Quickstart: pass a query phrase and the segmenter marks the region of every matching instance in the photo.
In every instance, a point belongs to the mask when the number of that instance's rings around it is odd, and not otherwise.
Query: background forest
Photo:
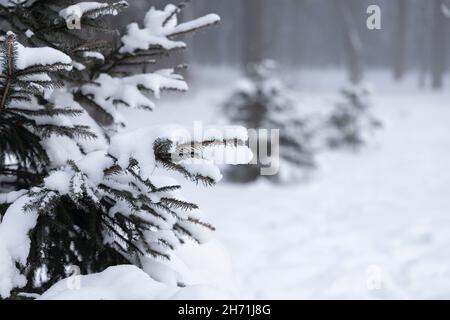
[[[441,78],[446,69],[449,49],[449,22],[441,8],[447,4],[445,0],[424,1],[420,0],[346,0],[342,1],[318,0],[250,0],[246,1],[236,0],[223,1],[217,0],[198,0],[190,2],[183,14],[187,17],[210,11],[221,13],[222,26],[192,38],[193,44],[185,54],[190,64],[233,67],[238,67],[258,59],[275,59],[284,70],[295,71],[312,68],[345,68],[353,55],[347,36],[348,31],[342,9],[349,11],[350,19],[350,32],[357,36],[352,46],[356,46],[358,63],[365,69],[381,68],[390,70],[396,79],[401,79],[407,74],[413,72],[417,74],[417,82],[424,86],[441,87]],[[381,30],[369,30],[366,26],[367,15],[366,10],[370,5],[378,5],[381,10]],[[143,15],[145,10],[130,10],[123,15],[124,23]],[[134,0],[134,8],[144,8],[149,5],[149,1]],[[151,1],[151,5],[164,5],[164,0]]]
[[[73,277],[62,280],[65,270],[56,269],[54,282],[40,279],[35,286],[27,284],[28,295],[16,292],[7,278],[7,296],[50,299],[212,299],[216,298],[285,299],[375,299],[448,298],[450,294],[450,128],[450,100],[448,63],[450,59],[450,0],[200,0],[180,1],[179,7],[166,7],[168,0],[129,0],[130,6],[117,15],[104,14],[107,22],[125,35],[133,21],[141,28],[151,7],[166,11],[154,13],[156,18],[166,15],[161,28],[175,28],[163,35],[163,50],[157,54],[157,69],[175,68],[158,74],[164,81],[153,83],[157,90],[172,89],[156,99],[156,107],[151,111],[129,107],[135,104],[134,96],[122,94],[130,83],[120,83],[111,89],[107,76],[104,83],[108,96],[90,82],[100,81],[94,76],[79,90],[89,98],[101,94],[100,102],[109,107],[110,96],[130,99],[127,108],[109,108],[114,118],[105,122],[98,110],[87,110],[97,124],[115,164],[104,170],[113,176],[123,162],[122,153],[142,156],[141,142],[162,143],[151,130],[165,124],[187,127],[238,125],[248,129],[280,130],[276,141],[261,135],[254,139],[259,143],[267,143],[268,155],[260,156],[261,146],[250,146],[257,161],[250,164],[220,165],[222,175],[212,167],[193,169],[184,163],[167,161],[168,153],[177,153],[164,144],[140,181],[138,196],[125,194],[126,201],[136,202],[149,186],[158,202],[157,216],[163,217],[169,232],[150,243],[149,252],[156,252],[156,258],[138,254],[140,246],[148,246],[147,237],[140,233],[137,242],[125,219],[117,222],[137,250],[138,262],[114,250],[91,267],[84,259],[80,284]],[[184,174],[175,187],[164,180],[164,187],[158,188],[148,182],[158,170],[157,161],[164,161],[165,169]],[[133,61],[125,66],[124,74],[155,75],[156,65]],[[241,147],[248,137],[239,127],[230,139],[211,136],[205,142],[226,148],[234,138]],[[368,8],[372,4],[380,7],[381,29],[367,28]],[[121,187],[143,172],[128,158],[127,178],[112,187]],[[174,8],[180,22],[215,13],[209,16],[193,24],[177,26],[170,12]],[[173,46],[173,33],[187,43],[186,47],[164,48],[165,40]],[[83,239],[79,248],[88,248],[90,257],[96,257],[96,248]],[[131,56],[153,57],[154,52],[141,52],[132,47]],[[9,206],[11,194],[1,192],[0,205]],[[108,211],[121,210],[120,199],[113,205],[107,197]],[[187,211],[186,218],[167,218],[172,209],[176,213]],[[276,173],[263,176],[262,170],[273,164]],[[11,37],[4,21],[0,21],[2,35]],[[78,169],[70,166],[64,170],[77,177]],[[192,227],[205,227],[208,232],[198,234]],[[139,92],[143,84],[132,82],[134,92]],[[124,42],[120,45],[140,46],[140,41]],[[188,202],[177,198],[179,187]],[[116,131],[111,129],[111,120],[114,125],[125,124]],[[198,152],[195,141],[188,153]],[[86,161],[80,168],[91,168],[91,161]],[[108,197],[122,196],[109,189]],[[109,40],[113,35],[105,33],[100,38]],[[172,233],[181,241],[174,246]],[[78,212],[77,202],[68,209]],[[184,28],[199,32],[185,34]],[[0,274],[3,260],[0,249]],[[169,199],[159,197],[169,192]],[[49,184],[59,185],[57,178]]]

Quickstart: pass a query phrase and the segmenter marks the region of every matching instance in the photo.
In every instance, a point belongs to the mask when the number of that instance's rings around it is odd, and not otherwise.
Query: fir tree
[[[258,137],[258,144],[266,142],[270,157],[271,152],[275,147],[279,150],[279,174],[272,176],[268,175],[264,177],[274,181],[294,180],[315,166],[314,155],[312,144],[313,133],[307,120],[298,114],[294,101],[282,82],[273,75],[274,63],[270,61],[265,61],[250,67],[249,77],[240,83],[237,88],[227,100],[224,105],[225,114],[229,122],[239,124],[252,129],[279,129],[279,140],[276,147],[271,145],[270,137]],[[259,163],[255,165],[237,166],[229,170],[229,176],[233,181],[248,182],[256,180],[261,174],[260,168],[267,163],[268,159],[262,159],[260,154]],[[254,155],[259,153],[256,146],[256,150],[252,150]],[[271,157],[273,161],[278,161],[275,157]]]
[[[333,111],[327,120],[325,125],[325,129],[327,133],[327,145],[332,148],[349,148],[356,150],[365,144],[367,139],[367,135],[371,133],[374,129],[381,127],[381,122],[374,117],[370,112],[371,105],[370,102],[370,91],[364,86],[360,85],[356,86],[352,85],[341,90],[342,98],[335,106]]]
[[[215,128],[214,134],[204,133],[201,139],[188,139],[174,134],[179,128],[163,126],[143,129],[126,134],[119,131],[126,124],[120,111],[125,108],[154,109],[152,95],[157,98],[165,90],[187,91],[187,85],[174,68],[147,72],[149,66],[157,65],[159,58],[187,45],[176,37],[218,23],[219,17],[212,14],[181,24],[176,19],[183,6],[168,5],[162,10],[151,8],[145,16],[143,28],[136,23],[130,24],[124,34],[110,28],[105,17],[116,15],[128,6],[127,1],[107,2],[84,2],[52,0],[4,1],[0,2],[0,19],[5,21],[10,31],[5,31],[1,42],[0,93],[0,149],[0,199],[2,219],[0,225],[0,297],[17,297],[18,292],[39,293],[66,276],[67,267],[77,265],[83,274],[98,272],[110,266],[121,264],[135,264],[159,281],[154,265],[169,258],[171,251],[189,238],[201,243],[204,231],[214,229],[210,224],[202,221],[197,205],[182,198],[179,183],[164,172],[173,171],[194,182],[211,185],[222,178],[208,149],[214,148],[231,149],[245,152],[246,129],[241,128]],[[176,279],[181,286],[183,279]]]

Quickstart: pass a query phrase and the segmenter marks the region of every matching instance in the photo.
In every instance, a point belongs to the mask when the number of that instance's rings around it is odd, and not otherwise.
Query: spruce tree
[[[310,127],[308,119],[299,115],[298,108],[282,81],[274,76],[275,62],[267,60],[249,67],[249,76],[238,84],[234,91],[224,104],[223,108],[228,122],[242,125],[250,129],[269,129],[267,137],[257,135],[258,145],[267,143],[268,155],[272,160],[266,159],[260,154],[258,163],[253,165],[239,166],[231,168],[228,172],[231,180],[241,182],[250,182],[256,180],[260,176],[275,182],[280,182],[298,179],[315,166],[314,155],[314,149],[312,145],[313,131]],[[275,175],[261,176],[261,167],[266,166],[269,161],[279,161],[279,172]],[[279,140],[274,147],[270,142],[270,129],[279,129]],[[279,159],[276,159],[275,154],[271,154],[276,147],[279,151]],[[253,154],[257,154],[259,146],[253,146]]]
[[[135,264],[159,281],[154,265],[170,258],[171,251],[188,239],[201,242],[205,231],[215,228],[202,220],[196,204],[182,198],[179,183],[167,175],[170,170],[196,183],[212,185],[222,178],[214,164],[212,148],[245,152],[246,129],[236,127],[207,130],[200,137],[181,135],[183,128],[161,126],[141,129],[134,132],[121,133],[126,118],[120,113],[127,108],[154,109],[153,97],[158,98],[163,90],[187,91],[187,85],[176,69],[157,69],[160,58],[186,46],[180,36],[217,23],[220,18],[213,14],[180,24],[176,18],[184,6],[167,5],[163,10],[152,8],[147,12],[142,26],[136,23],[129,24],[124,34],[110,28],[107,18],[115,16],[128,7],[127,1],[107,2],[85,2],[53,0],[0,0],[0,18],[8,29],[2,32],[0,47],[0,146],[1,150],[0,167],[0,297],[18,297],[20,292],[40,293],[67,275],[67,268],[74,265],[84,274],[99,272],[110,266],[121,264]],[[176,279],[181,286],[183,279]]]
[[[366,144],[369,134],[381,126],[381,122],[372,115],[370,111],[371,107],[370,96],[370,92],[366,86],[362,85],[350,85],[341,89],[341,100],[336,103],[334,109],[326,121],[325,126],[327,145],[332,148],[349,148],[355,151]]]

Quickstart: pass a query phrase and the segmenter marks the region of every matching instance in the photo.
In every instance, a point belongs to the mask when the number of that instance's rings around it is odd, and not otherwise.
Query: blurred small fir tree
[[[242,81],[224,104],[224,112],[229,122],[242,125],[249,129],[269,129],[268,136],[264,137],[259,134],[257,138],[258,146],[253,147],[252,153],[256,156],[260,150],[260,144],[267,144],[268,157],[264,157],[264,152],[258,158],[258,163],[254,165],[238,166],[234,167],[227,172],[231,181],[244,182],[256,181],[260,176],[275,182],[280,182],[299,179],[303,174],[315,167],[314,154],[314,149],[312,145],[313,131],[310,127],[308,119],[300,116],[293,99],[283,83],[273,75],[275,62],[267,60],[260,63],[251,65],[248,78]],[[261,175],[261,168],[268,165],[270,161],[278,161],[279,171],[274,175]],[[271,129],[279,129],[279,141],[276,141],[276,145],[272,145],[270,134]],[[275,150],[279,151],[279,160],[276,156]]]
[[[325,129],[327,132],[327,145],[331,148],[348,148],[355,150],[363,146],[366,142],[369,134],[374,130],[382,126],[381,122],[370,113],[371,104],[370,103],[370,92],[366,86],[360,85],[348,86],[341,90],[342,100],[336,103],[335,107],[325,124]]]

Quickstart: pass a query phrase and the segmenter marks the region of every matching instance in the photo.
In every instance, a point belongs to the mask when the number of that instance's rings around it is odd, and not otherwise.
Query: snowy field
[[[185,194],[196,201],[218,230],[214,235],[226,250],[230,258],[234,281],[214,280],[236,298],[276,299],[339,298],[375,299],[380,298],[450,298],[450,92],[436,93],[418,90],[413,76],[403,85],[392,84],[387,74],[375,73],[367,77],[375,86],[373,113],[383,122],[384,128],[377,133],[369,145],[359,153],[327,152],[319,154],[319,166],[309,181],[296,185],[276,186],[265,181],[245,186],[222,183],[215,187],[207,189],[186,184]],[[135,128],[153,124],[170,117],[176,117],[179,123],[190,126],[197,120],[212,124],[217,122],[218,106],[232,87],[233,79],[232,74],[211,82],[212,76],[204,72],[202,78],[192,85],[192,91],[182,99],[173,96],[161,101],[153,115],[135,111],[129,114],[130,127]],[[340,75],[330,71],[322,74],[305,73],[289,80],[296,89],[300,106],[309,112],[319,112],[336,97]],[[222,257],[216,264],[223,268],[226,258]],[[214,253],[209,253],[211,261],[215,259]]]

